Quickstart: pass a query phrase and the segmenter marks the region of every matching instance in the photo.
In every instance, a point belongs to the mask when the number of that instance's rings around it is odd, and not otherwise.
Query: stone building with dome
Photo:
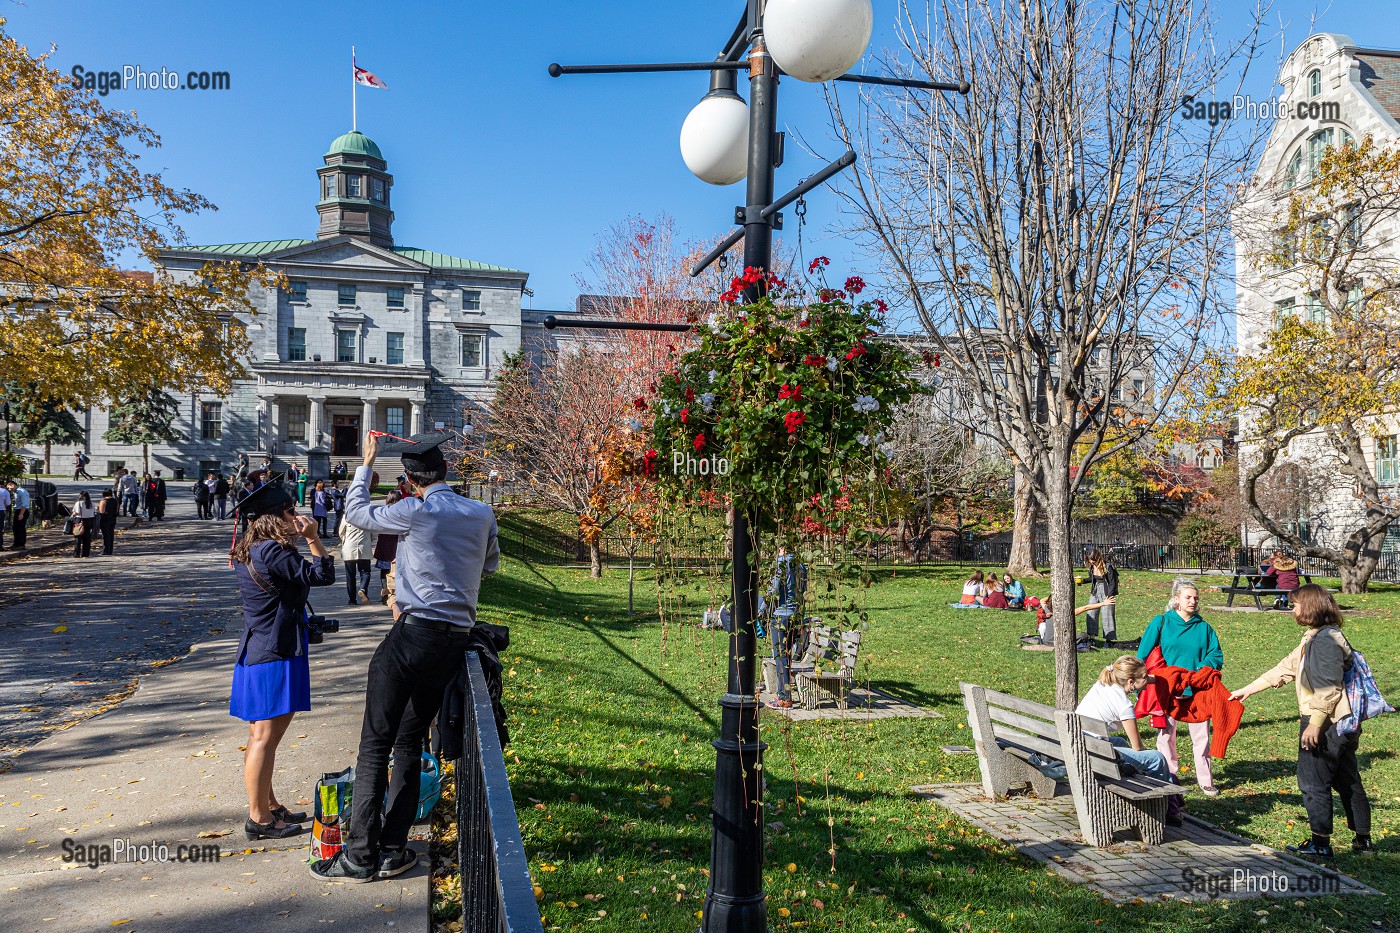
[[[275,239],[180,248],[160,252],[159,264],[174,276],[194,276],[208,259],[259,262],[287,277],[286,289],[258,289],[249,296],[258,313],[247,317],[250,378],[238,382],[228,396],[193,392],[180,398],[179,443],[151,447],[151,465],[169,475],[231,469],[239,453],[271,455],[277,463],[320,466],[345,460],[353,467],[366,429],[405,435],[437,427],[460,429],[492,396],[492,378],[504,357],[535,341],[550,340],[540,323],[547,313],[521,310],[528,272],[394,242],[393,176],[377,143],[355,130],[333,140],[316,172],[318,226],[313,238]],[[141,448],[107,443],[107,411],[96,407],[82,414],[93,474],[109,474],[120,465],[141,468]],[[69,451],[55,448],[54,469],[63,470]]]

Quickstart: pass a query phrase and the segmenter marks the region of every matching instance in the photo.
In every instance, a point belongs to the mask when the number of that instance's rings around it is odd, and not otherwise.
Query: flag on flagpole
[[[354,82],[361,85],[383,89],[387,89],[387,85],[375,74],[365,69],[358,66],[352,55],[352,65]]]

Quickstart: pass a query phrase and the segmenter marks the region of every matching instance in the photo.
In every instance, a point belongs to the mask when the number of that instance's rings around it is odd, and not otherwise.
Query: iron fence
[[[461,883],[463,930],[485,933],[542,933],[542,926],[505,765],[485,676],[477,652],[469,652],[467,658],[470,692],[470,715],[465,716],[462,756],[456,766],[456,795],[458,830],[458,865]]]

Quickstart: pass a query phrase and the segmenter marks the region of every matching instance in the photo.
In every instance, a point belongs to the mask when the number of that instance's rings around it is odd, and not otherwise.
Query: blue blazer
[[[239,563],[235,565],[245,624],[238,651],[238,658],[245,666],[294,657],[302,652],[301,628],[304,622],[303,611],[311,586],[327,586],[336,582],[333,557],[305,559],[293,548],[274,541],[263,541],[253,546],[250,556],[253,567],[270,592],[254,579],[248,565]]]

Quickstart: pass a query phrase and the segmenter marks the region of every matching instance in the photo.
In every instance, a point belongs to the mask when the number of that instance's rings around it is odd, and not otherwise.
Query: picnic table
[[[1257,567],[1237,568],[1233,571],[1233,579],[1231,585],[1216,587],[1227,596],[1227,607],[1232,607],[1234,598],[1238,595],[1252,596],[1259,611],[1266,611],[1268,607],[1263,606],[1262,598],[1267,597],[1276,600],[1280,597],[1285,597],[1293,591],[1261,586],[1263,581],[1273,574],[1262,574]],[[1298,574],[1300,585],[1312,583],[1311,576],[1299,570]]]

